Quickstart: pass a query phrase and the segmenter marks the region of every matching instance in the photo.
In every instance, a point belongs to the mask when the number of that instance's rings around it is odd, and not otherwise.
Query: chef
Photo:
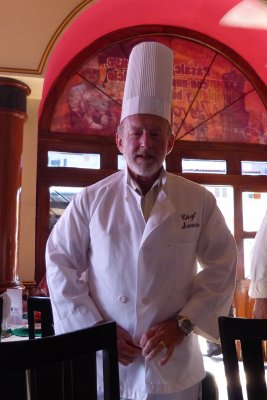
[[[234,240],[212,194],[200,185],[166,172],[163,165],[166,155],[172,150],[174,139],[171,129],[171,115],[173,54],[170,48],[158,42],[142,42],[133,48],[129,60],[122,107],[121,121],[116,134],[117,145],[126,162],[126,168],[86,188],[77,194],[55,226],[48,240],[46,253],[47,277],[52,304],[56,334],[84,328],[104,321],[113,320],[117,322],[118,348],[122,399],[149,400],[196,400],[201,398],[201,381],[205,375],[198,338],[198,334],[210,340],[219,341],[217,317],[227,315],[232,301],[236,271],[236,248]]]

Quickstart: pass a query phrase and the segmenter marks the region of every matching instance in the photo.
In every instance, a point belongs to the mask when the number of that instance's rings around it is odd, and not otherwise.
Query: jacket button
[[[122,303],[126,303],[128,301],[128,297],[126,296],[120,295],[119,297],[118,295],[118,300]]]

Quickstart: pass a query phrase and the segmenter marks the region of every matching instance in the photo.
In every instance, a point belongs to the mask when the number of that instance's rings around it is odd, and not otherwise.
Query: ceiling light
[[[267,0],[243,0],[224,15],[219,24],[224,26],[239,27],[243,28],[266,29],[267,31]]]

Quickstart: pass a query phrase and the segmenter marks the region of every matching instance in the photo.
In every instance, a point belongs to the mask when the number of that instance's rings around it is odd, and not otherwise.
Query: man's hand
[[[263,298],[256,298],[255,301],[253,311],[253,318],[260,319],[267,319],[267,299]]]
[[[140,355],[141,355],[141,349],[135,345],[134,344],[131,337],[128,332],[121,327],[117,325],[117,337],[118,357],[119,361],[121,364],[126,366],[130,364]]]
[[[160,365],[166,364],[172,355],[176,346],[180,344],[184,340],[185,335],[180,329],[178,325],[176,320],[170,319],[154,326],[144,333],[140,341],[140,345],[142,349],[142,354],[147,360],[151,360],[157,353],[161,352],[165,352],[164,356],[159,361]]]

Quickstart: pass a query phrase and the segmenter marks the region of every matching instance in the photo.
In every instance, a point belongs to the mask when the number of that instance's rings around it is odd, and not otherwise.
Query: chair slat
[[[262,341],[242,340],[241,343],[241,347],[244,369],[246,377],[246,386],[249,399],[250,398],[259,399],[263,396],[262,398],[267,399],[267,392],[265,379],[264,358],[263,349],[263,345]]]
[[[240,372],[239,368],[241,363],[243,364],[246,380],[246,386],[242,388],[247,391],[247,400],[267,400],[267,391],[265,379],[264,356],[263,341],[267,340],[267,320],[263,320],[227,317],[219,317],[219,327],[224,365],[227,384],[228,400],[243,400],[244,397],[240,380]],[[236,341],[240,341],[241,346],[242,360],[238,360]]]

